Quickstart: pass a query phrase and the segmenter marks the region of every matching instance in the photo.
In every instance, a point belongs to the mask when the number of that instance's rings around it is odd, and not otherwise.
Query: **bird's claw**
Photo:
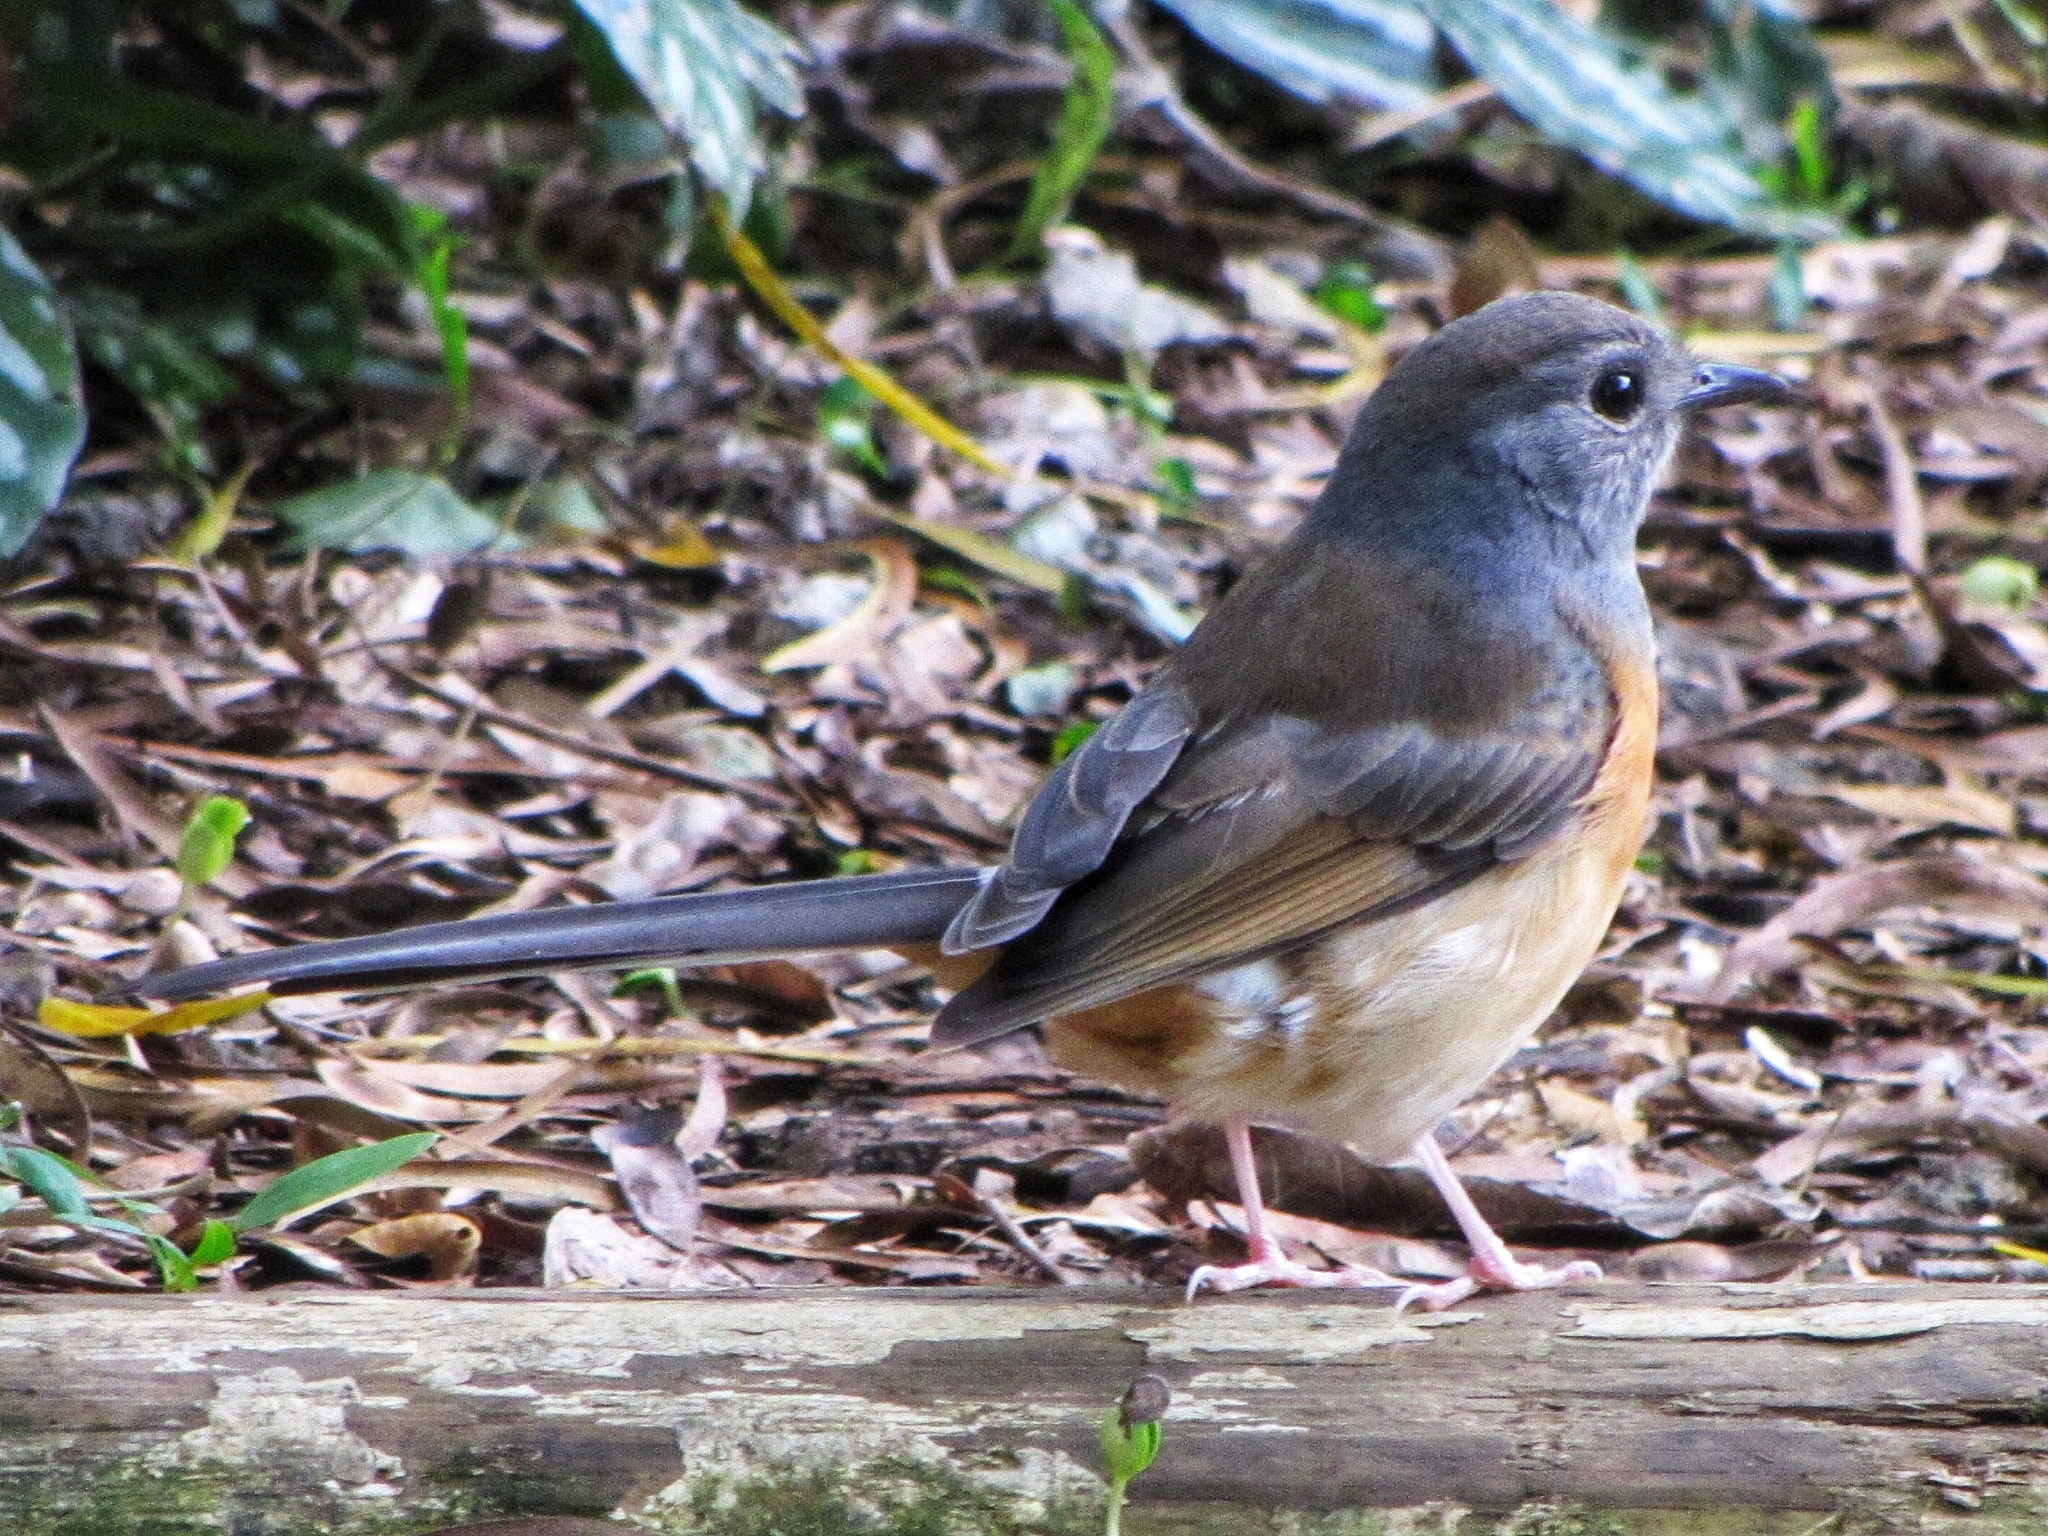
[[[1475,1255],[1465,1277],[1437,1284],[1409,1285],[1396,1300],[1394,1309],[1397,1315],[1413,1303],[1428,1311],[1441,1311],[1483,1290],[1518,1292],[1553,1288],[1578,1280],[1602,1280],[1605,1274],[1597,1263],[1577,1259],[1553,1270],[1505,1257]]]
[[[1233,1266],[1200,1266],[1190,1275],[1186,1296],[1191,1302],[1204,1289],[1226,1293],[1262,1286],[1320,1289],[1345,1288],[1389,1288],[1402,1286],[1403,1281],[1366,1266],[1346,1266],[1333,1270],[1316,1270],[1286,1258],[1276,1244],[1253,1244],[1248,1262]]]

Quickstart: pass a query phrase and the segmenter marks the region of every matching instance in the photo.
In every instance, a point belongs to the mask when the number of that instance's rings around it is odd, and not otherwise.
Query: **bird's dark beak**
[[[1695,367],[1693,385],[1679,400],[1680,408],[1689,410],[1718,405],[1758,401],[1776,403],[1794,398],[1793,388],[1786,380],[1763,370],[1725,363],[1704,363]]]

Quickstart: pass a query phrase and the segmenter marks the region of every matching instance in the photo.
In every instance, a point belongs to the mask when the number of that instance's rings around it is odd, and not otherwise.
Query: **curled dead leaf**
[[[916,596],[917,570],[908,546],[896,538],[874,538],[857,545],[874,567],[874,582],[868,593],[849,614],[826,628],[780,648],[761,661],[762,669],[770,673],[858,660],[874,653],[910,614]]]
[[[394,1260],[421,1257],[427,1259],[429,1280],[443,1282],[474,1276],[481,1240],[480,1228],[467,1217],[453,1212],[426,1212],[375,1222],[350,1234],[347,1241],[381,1257]]]
[[[1912,786],[1881,784],[1828,786],[1827,793],[1832,798],[1888,819],[1921,826],[1954,825],[2010,837],[2016,832],[2017,812],[2012,802],[1985,790],[1961,782],[1940,786]]]
[[[0,1101],[20,1104],[28,1127],[38,1138],[54,1130],[64,1141],[63,1151],[80,1162],[86,1157],[91,1141],[91,1118],[78,1088],[54,1059],[29,1037],[0,1022]]]

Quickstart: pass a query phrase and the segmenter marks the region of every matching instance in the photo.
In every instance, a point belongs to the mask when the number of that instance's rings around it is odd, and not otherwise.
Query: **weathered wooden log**
[[[831,1290],[686,1296],[489,1292],[456,1296],[321,1292],[202,1298],[0,1297],[0,1531],[13,1536],[140,1536],[407,1533],[517,1514],[624,1517],[627,1529],[817,1536],[852,1532],[1069,1533],[1102,1529],[1097,1424],[1137,1372],[1157,1371],[1175,1388],[1159,1460],[1135,1485],[1125,1530],[1142,1533],[1563,1532],[1740,1536],[1928,1529],[1952,1519],[1988,1533],[2048,1530],[2048,1290],[2020,1287],[1610,1287],[1486,1299],[1442,1318],[1394,1318],[1384,1295],[1256,1295],[1183,1303],[1168,1294],[1095,1288],[1014,1293]]]

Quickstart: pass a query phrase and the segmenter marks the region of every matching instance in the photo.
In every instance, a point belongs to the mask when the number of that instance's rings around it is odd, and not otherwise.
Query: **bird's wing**
[[[1034,926],[1065,889],[1098,869],[1124,831],[1129,818],[1169,773],[1196,726],[1195,709],[1182,691],[1168,684],[1139,694],[1057,767],[1028,807],[1014,835],[1010,851],[949,925],[941,947],[951,955],[1004,943]]]
[[[1274,713],[1182,743],[1176,762],[1142,801],[1123,814],[1123,832],[1068,889],[1043,896],[1042,916],[1019,933],[988,973],[949,1002],[933,1029],[936,1044],[968,1044],[1047,1017],[1076,1012],[1282,951],[1319,933],[1402,910],[1534,849],[1567,825],[1596,775],[1612,735],[1615,710],[1604,689],[1577,708],[1559,709],[1557,699],[1491,720],[1484,729],[1445,730],[1424,720],[1382,721],[1335,733]]]

